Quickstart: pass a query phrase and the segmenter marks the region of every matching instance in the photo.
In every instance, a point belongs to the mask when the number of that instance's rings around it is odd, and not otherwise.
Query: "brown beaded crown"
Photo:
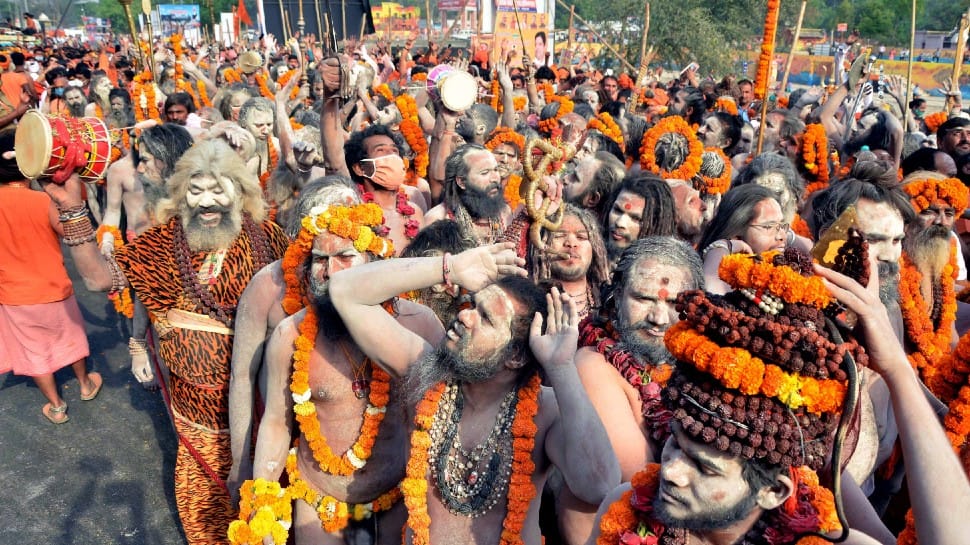
[[[810,257],[791,247],[783,253],[770,252],[756,256],[729,255],[721,265],[720,276],[735,289],[724,297],[693,290],[678,295],[677,306],[681,321],[670,328],[664,341],[679,362],[663,393],[666,404],[689,437],[731,454],[783,466],[808,466],[816,471],[827,465],[843,411],[853,406],[850,366],[867,363],[866,353],[853,339],[845,343],[835,329],[833,317],[839,308],[813,271]],[[853,259],[842,259],[842,264],[865,262],[865,242],[850,240],[841,251]]]

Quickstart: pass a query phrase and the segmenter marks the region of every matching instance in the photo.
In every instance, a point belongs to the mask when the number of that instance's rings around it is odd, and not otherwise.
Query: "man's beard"
[[[404,384],[409,406],[416,406],[430,388],[441,382],[480,383],[489,380],[501,371],[513,351],[510,344],[482,361],[474,362],[466,360],[462,355],[469,336],[464,336],[452,351],[441,344],[435,351],[428,354],[408,371]]]
[[[186,210],[181,214],[186,237],[190,248],[193,252],[219,250],[229,248],[240,233],[242,221],[240,208],[236,206],[230,208],[216,205],[211,207]],[[220,224],[212,227],[204,226],[199,215],[211,212],[221,212]]]
[[[140,173],[136,173],[137,179],[141,184],[143,191],[146,205],[146,209],[150,215],[153,215],[159,201],[168,196],[167,190],[164,183],[158,183],[152,180]]]
[[[944,268],[949,262],[951,249],[950,236],[950,230],[943,226],[934,224],[920,230],[911,236],[906,237],[906,252],[916,265],[922,274],[927,275],[934,281],[940,277]]]
[[[77,118],[81,118],[85,116],[86,104],[78,102],[79,103],[68,102],[67,105],[68,111],[71,117]]]
[[[614,240],[611,233],[605,241],[608,257],[611,262],[615,262],[620,258],[624,251],[628,248],[632,241],[627,240],[621,241]],[[621,243],[626,245],[620,246]]]
[[[498,217],[506,205],[500,182],[490,185],[483,190],[478,189],[470,185],[466,185],[466,188],[460,192],[459,197],[461,202],[466,208],[473,219],[494,218]],[[494,189],[499,189],[493,197],[487,194]]]
[[[119,129],[128,126],[128,118],[127,113],[123,110],[120,111],[112,109],[107,115],[107,122],[111,128]]]
[[[703,221],[696,225],[690,223],[684,219],[679,219],[677,223],[677,230],[680,237],[681,238],[686,241],[691,241],[700,234]]]
[[[884,306],[898,305],[899,297],[898,285],[899,275],[899,266],[898,262],[885,262],[879,261],[878,266],[879,294],[880,299]]]
[[[581,263],[574,265],[568,265],[564,264],[564,260],[557,259],[550,264],[550,270],[552,278],[562,281],[570,281],[568,282],[578,281],[584,278],[588,272],[590,267],[590,263]]]
[[[733,505],[704,509],[697,513],[693,513],[682,518],[678,518],[670,512],[668,504],[662,500],[663,496],[658,493],[654,501],[654,514],[661,523],[672,528],[685,529],[689,531],[706,532],[728,528],[749,516],[757,504],[757,494],[749,491],[749,494]],[[668,495],[678,496],[670,491],[666,491]]]
[[[328,341],[335,342],[346,338],[350,335],[347,327],[334,305],[328,290],[328,281],[319,281],[311,277],[309,283],[308,290],[312,305],[318,321],[318,329]]]
[[[663,342],[647,342],[637,333],[642,329],[652,329],[659,326],[646,321],[640,321],[633,324],[627,324],[624,317],[618,315],[617,326],[620,336],[620,346],[651,364],[672,363],[674,358]]]

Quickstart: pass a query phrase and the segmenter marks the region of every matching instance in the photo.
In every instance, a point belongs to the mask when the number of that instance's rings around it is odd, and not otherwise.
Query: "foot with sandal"
[[[68,406],[67,402],[57,393],[56,385],[54,385],[53,399],[57,401],[50,401],[43,406],[42,413],[47,420],[56,425],[63,424],[71,420],[67,414]],[[80,397],[82,401],[91,401],[97,397],[103,385],[103,378],[98,372],[84,372],[82,376],[78,376],[80,387]],[[40,384],[48,379],[53,383],[53,375],[48,377],[34,377],[43,391],[48,384]],[[52,396],[47,395],[48,399],[52,399]]]

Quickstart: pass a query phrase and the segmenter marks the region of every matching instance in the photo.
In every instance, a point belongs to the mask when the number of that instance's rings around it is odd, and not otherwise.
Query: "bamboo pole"
[[[567,42],[567,50],[572,51],[575,38],[575,28],[574,24],[575,14],[575,5],[570,5],[570,14],[568,23]]]
[[[911,19],[911,24],[910,45],[907,70],[907,87],[905,104],[903,106],[903,119],[908,121],[908,113],[909,105],[912,100],[913,84],[912,86],[913,64],[915,49],[916,16],[917,8],[916,0],[912,0]]]
[[[618,50],[604,39],[593,27],[590,23],[577,14],[575,14],[575,18],[588,27],[595,37],[620,60],[623,65],[632,73],[637,72],[637,67],[634,66],[622,56]],[[556,0],[557,4],[558,4],[565,8],[569,8],[570,6],[566,4],[564,0]]]
[[[954,58],[954,65],[952,73],[952,87],[951,91],[957,93],[961,93],[959,82],[962,70],[963,58],[965,51],[968,25],[970,25],[970,20],[966,11],[961,17],[959,26],[958,39],[956,46],[956,50]]]
[[[781,85],[781,93],[786,91],[788,82],[793,61],[799,41],[803,23],[804,16],[807,4],[807,0],[802,0],[796,26],[793,37],[793,43],[787,58]]]
[[[641,85],[646,74],[649,60],[647,56],[647,45],[651,19],[650,3],[648,0],[645,4],[645,10],[641,41],[640,47],[639,68],[635,85]]]
[[[323,23],[321,13],[319,0],[314,0],[314,5],[317,23],[317,34],[316,39],[321,43],[323,43],[323,39],[324,33]],[[313,59],[319,63],[320,59]]]

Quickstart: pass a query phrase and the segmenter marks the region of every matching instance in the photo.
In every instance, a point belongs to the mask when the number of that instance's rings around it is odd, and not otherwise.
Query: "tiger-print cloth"
[[[231,460],[228,426],[228,389],[231,363],[232,335],[176,328],[160,339],[159,353],[170,370],[171,406],[180,419],[176,419],[176,429],[189,440],[207,463],[223,481],[228,476]],[[150,315],[164,315],[170,308],[200,313],[205,313],[189,299],[182,285],[174,253],[172,228],[177,217],[165,224],[153,227],[116,252],[115,258]],[[233,516],[226,492],[206,474],[187,449],[179,443],[175,476],[177,505],[189,544],[225,543],[227,527]],[[215,300],[223,306],[235,306],[249,281],[256,272],[254,253],[248,236],[243,231],[226,253],[221,271],[215,284],[209,287]],[[281,229],[271,222],[263,222],[260,227],[265,234],[272,259],[281,258],[289,241]],[[193,254],[192,265],[198,271],[205,257],[205,251]]]

